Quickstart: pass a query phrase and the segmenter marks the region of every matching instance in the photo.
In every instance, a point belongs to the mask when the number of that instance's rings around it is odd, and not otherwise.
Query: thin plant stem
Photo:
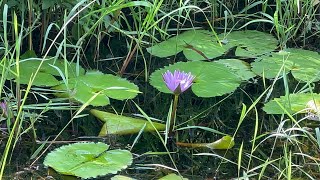
[[[174,131],[174,127],[176,118],[176,112],[178,104],[178,102],[179,94],[175,94],[174,97],[173,107],[170,120],[169,135],[172,136],[174,132],[172,131]]]

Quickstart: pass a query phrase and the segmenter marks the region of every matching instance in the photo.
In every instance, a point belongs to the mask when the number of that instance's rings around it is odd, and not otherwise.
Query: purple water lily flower
[[[195,77],[189,72],[190,73],[186,73],[183,71],[175,70],[173,74],[168,70],[167,72],[166,72],[162,75],[167,87],[171,91],[175,94],[179,94],[187,90],[193,83],[193,81]]]

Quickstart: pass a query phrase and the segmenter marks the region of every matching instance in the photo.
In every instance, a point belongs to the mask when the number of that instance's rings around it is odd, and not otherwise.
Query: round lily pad
[[[125,168],[132,163],[132,155],[129,151],[125,150],[112,150],[108,151],[109,145],[102,143],[76,143],[74,144],[66,145],[56,149],[47,155],[44,161],[44,165],[52,168],[56,171],[62,174],[75,176],[83,178],[94,178],[98,176],[102,176],[108,174],[114,174],[121,170]]]
[[[220,34],[219,37],[221,40],[222,38],[225,45],[230,48],[235,46],[237,47],[236,51],[236,55],[238,56],[253,57],[274,51],[277,47],[278,43],[277,39],[271,34],[258,31],[254,30],[247,30],[245,31],[234,31],[226,35],[224,34]]]
[[[60,69],[62,73],[64,73],[65,65],[63,64],[67,63],[68,73],[68,78],[76,77],[76,69],[77,65],[74,63],[66,62],[63,60],[45,59],[47,60],[44,60],[33,82],[33,85],[38,86],[54,86],[60,84],[60,83],[55,77],[55,76],[59,77],[60,75],[59,71],[56,68]],[[41,63],[42,59],[38,58],[29,58],[27,59],[22,59],[20,63],[19,64],[20,79],[19,83],[24,84],[29,84],[31,78],[37,70]],[[7,79],[15,79],[17,78],[15,74],[9,73],[7,77]],[[79,68],[79,75],[83,75],[85,71],[80,65]],[[11,68],[12,72],[16,72],[16,67],[14,64]]]
[[[148,52],[153,55],[159,57],[166,57],[174,55],[182,51],[187,59],[196,61],[199,60],[205,60],[206,58],[211,59],[218,56],[221,56],[227,49],[222,46],[218,43],[216,38],[214,37],[212,32],[205,30],[191,30],[182,33],[176,36],[172,37],[167,40],[157,44],[147,49]],[[205,56],[201,55],[202,52]]]
[[[52,88],[56,90],[62,90],[66,92],[55,94],[59,97],[63,97],[72,99],[82,103],[85,103],[93,97],[97,93],[101,93],[97,97],[90,102],[90,105],[97,106],[104,106],[109,104],[109,98],[120,100],[131,99],[135,97],[139,93],[139,89],[135,84],[131,83],[125,79],[112,75],[108,74],[104,74],[98,71],[90,71],[84,75],[69,79],[68,83],[68,87],[64,84],[56,86]]]
[[[320,101],[320,94],[310,93],[302,93],[300,94],[290,94],[288,97],[284,96],[279,97],[281,98],[276,98],[265,104],[263,110],[269,114],[284,114],[284,110],[280,107],[278,103],[280,103],[285,109],[287,111],[291,114],[294,113],[306,113],[307,111],[307,104],[311,101],[309,100]]]
[[[150,84],[156,88],[160,91],[166,93],[172,93],[166,86],[165,82],[163,81],[162,74],[168,70],[172,72],[175,70],[185,71],[186,73],[191,72],[191,74],[195,76],[194,83],[192,86],[192,91],[199,97],[211,97],[220,96],[232,92],[239,86],[241,82],[241,78],[235,74],[227,67],[223,64],[215,62],[192,61],[194,62],[179,62],[174,64],[158,70],[153,73],[150,78]]]
[[[316,52],[300,49],[289,49],[285,52],[273,53],[269,56],[262,57],[262,60],[252,63],[252,71],[262,76],[263,73],[266,78],[273,78],[277,75],[281,68],[287,73],[291,71],[291,72],[295,79],[306,82],[315,82],[320,80],[320,60],[319,62],[320,57],[318,53]],[[279,74],[282,75],[282,73]]]
[[[223,64],[227,67],[234,73],[238,75],[241,79],[245,81],[250,79],[256,76],[256,74],[251,71],[251,67],[250,64],[241,60],[235,59],[223,59],[215,62]]]

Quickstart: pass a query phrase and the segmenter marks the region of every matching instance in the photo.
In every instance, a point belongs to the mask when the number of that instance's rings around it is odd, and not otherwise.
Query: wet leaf
[[[99,134],[99,136],[105,136],[109,134],[115,134],[119,135],[130,134],[138,133],[145,125],[144,132],[148,132],[155,131],[154,127],[159,131],[165,130],[165,124],[158,123],[154,122],[151,124],[147,121],[145,119],[128,117],[126,116],[118,115],[111,113],[106,112],[93,109],[89,111],[96,117],[105,122]]]
[[[104,175],[109,174],[114,174],[121,170],[125,168],[132,163],[132,155],[129,151],[125,150],[113,150],[107,151],[109,145],[102,143],[76,143],[74,144],[66,145],[56,149],[47,155],[44,161],[44,165],[52,168],[56,171],[62,174],[75,176],[83,178],[93,178]]]

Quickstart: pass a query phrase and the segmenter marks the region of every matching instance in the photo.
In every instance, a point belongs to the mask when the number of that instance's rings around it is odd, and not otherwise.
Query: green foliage
[[[144,127],[143,132],[148,132],[165,130],[166,126],[167,125],[159,123],[153,122],[151,123],[143,119],[139,118],[133,118],[125,116],[110,113],[93,109],[89,111],[96,117],[105,122],[99,134],[99,136],[105,136],[111,134],[115,134],[119,135],[130,134],[138,133]]]
[[[118,175],[117,175],[113,177],[112,176],[111,180],[136,180],[134,179],[126,176]]]
[[[191,30],[182,33],[176,36],[172,37],[167,40],[157,44],[147,49],[149,53],[155,56],[160,57],[166,57],[174,55],[182,51],[187,59],[192,61],[211,59],[222,55],[229,49],[233,47],[237,47],[236,54],[237,56],[254,57],[270,52],[276,49],[278,43],[276,39],[270,34],[258,31],[251,30],[243,31],[235,31],[230,33],[225,36],[221,33],[219,36],[222,41],[224,45],[222,46],[219,44],[217,39],[213,37],[209,31],[201,30]]]
[[[292,75],[298,80],[306,82],[315,82],[320,80],[320,63],[319,59],[320,57],[317,52],[300,49],[290,49],[286,52],[282,51],[278,53],[272,53],[271,56],[264,56],[261,61],[257,61],[252,64],[252,71],[262,76],[263,73],[266,78],[275,78],[281,69],[287,73],[291,71]],[[282,74],[280,72],[280,77]]]
[[[108,174],[115,174],[120,170],[125,168],[132,163],[132,155],[129,151],[125,150],[112,150],[108,151],[109,145],[102,143],[76,143],[74,144],[66,145],[56,149],[47,155],[44,161],[44,165],[52,168],[56,171],[62,174],[75,176],[83,178],[94,178],[98,176],[102,176]]]
[[[304,93],[306,94],[300,93],[302,94],[289,94],[289,96],[281,96],[280,98],[276,98],[269,102],[265,104],[263,110],[269,114],[281,114],[285,113],[284,109],[291,114],[294,113],[306,113],[307,107],[308,102],[312,100],[316,101],[320,101],[320,94],[308,93]],[[283,108],[282,108],[278,105],[280,104]]]
[[[19,75],[20,83],[23,84],[29,84],[30,79],[34,74],[40,65],[39,70],[33,83],[33,85],[38,86],[54,86],[60,84],[56,77],[61,77],[59,70],[63,73],[65,68],[65,62],[67,67],[68,71],[68,77],[77,77],[76,69],[77,65],[73,63],[66,62],[63,60],[54,60],[53,58],[47,59],[44,60],[40,67],[41,63],[42,59],[29,57],[30,53],[23,55],[22,58],[24,57],[27,59],[22,59],[19,63]],[[8,72],[9,72],[7,76],[5,77],[8,79],[16,79],[17,77],[16,64],[14,64]],[[80,75],[84,74],[85,70],[81,67],[79,67],[79,75]]]
[[[199,60],[205,60],[206,58],[202,56],[199,52],[203,53],[209,60],[213,58],[221,55],[227,50],[218,43],[216,38],[214,38],[212,32],[204,30],[191,30],[182,33],[176,36],[172,37],[167,40],[157,44],[147,49],[149,53],[155,56],[160,57],[166,57],[174,55],[182,51],[187,59],[196,61]]]
[[[212,143],[207,144],[206,147],[212,149],[218,149],[223,150],[230,149],[235,145],[234,138],[228,135],[226,136],[225,136],[218,140]]]
[[[235,46],[237,47],[236,51],[236,55],[239,56],[252,57],[256,57],[257,55],[261,55],[275,50],[277,46],[278,42],[276,38],[274,38],[271,34],[253,30],[247,30],[245,31],[234,31],[230,33],[225,36],[222,34],[219,35],[220,39],[224,39],[223,41],[226,46],[230,48]]]
[[[55,94],[60,97],[66,97],[82,103],[85,103],[97,93],[100,93],[90,104],[94,106],[102,106],[110,104],[109,98],[120,100],[131,99],[135,97],[139,92],[138,87],[134,84],[124,79],[108,74],[104,74],[98,71],[88,71],[85,75],[69,79],[67,87],[65,83],[58,86],[52,88],[56,90],[62,90],[66,92],[62,93]]]
[[[189,180],[186,178],[184,178],[178,175],[172,173],[170,174],[169,174],[159,179],[160,180]]]
[[[246,81],[256,76],[256,74],[251,71],[251,67],[249,63],[236,59],[223,59],[215,62],[223,64],[227,67],[234,73],[242,79],[240,80]]]
[[[192,62],[179,62],[156,71],[151,75],[150,80],[150,84],[156,88],[160,91],[166,93],[172,93],[166,86],[162,78],[162,74],[169,69],[172,73],[174,70],[178,70],[186,72],[191,72],[191,74],[195,76],[194,84],[192,86],[192,90],[197,96],[202,97],[211,97],[220,96],[233,91],[240,85],[243,75],[239,76],[223,64],[216,62],[209,62],[196,61]]]

